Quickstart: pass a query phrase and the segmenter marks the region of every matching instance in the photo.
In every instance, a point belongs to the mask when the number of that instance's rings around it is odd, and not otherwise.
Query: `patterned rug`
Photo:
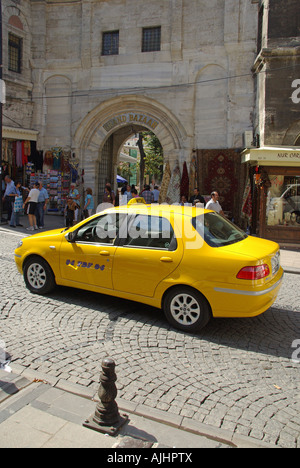
[[[241,168],[240,155],[232,150],[200,150],[198,153],[198,164],[199,172],[202,182],[202,190],[203,194],[208,195],[214,190],[218,191],[220,196],[219,201],[224,211],[228,211],[234,216],[238,216],[240,201],[242,197],[242,193],[239,193],[241,188],[240,183],[245,180],[241,175]],[[243,186],[241,190],[245,190]],[[201,190],[201,183],[200,185],[200,192]]]
[[[180,171],[179,164],[177,163],[173,171],[169,185],[166,198],[166,202],[169,204],[178,203],[180,202],[180,192],[181,176]]]

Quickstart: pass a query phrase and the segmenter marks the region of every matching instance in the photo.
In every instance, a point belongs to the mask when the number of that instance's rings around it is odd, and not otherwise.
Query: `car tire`
[[[202,294],[191,288],[183,286],[170,289],[165,298],[163,308],[165,315],[169,323],[176,328],[188,332],[195,332],[205,327],[211,318],[211,312],[209,304]]]
[[[40,257],[34,256],[36,257],[32,257],[25,263],[23,271],[24,280],[27,288],[33,293],[37,294],[42,295],[46,294],[52,291],[56,287],[55,278],[53,272],[49,265],[45,260]]]

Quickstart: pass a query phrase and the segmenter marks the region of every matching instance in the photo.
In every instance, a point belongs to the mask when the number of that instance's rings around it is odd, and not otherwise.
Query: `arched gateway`
[[[85,172],[85,187],[91,187],[99,202],[103,192],[104,184],[108,180],[115,185],[118,155],[124,142],[133,134],[148,129],[156,134],[163,148],[165,160],[170,162],[171,167],[178,161],[181,167],[184,161],[190,162],[192,150],[192,139],[188,135],[177,117],[161,104],[145,97],[127,96],[117,97],[102,103],[92,110],[84,119],[76,131],[74,150],[79,157],[81,166]]]

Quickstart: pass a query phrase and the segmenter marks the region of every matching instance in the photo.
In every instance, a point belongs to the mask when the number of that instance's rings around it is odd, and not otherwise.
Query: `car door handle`
[[[100,250],[100,255],[105,256],[109,256],[110,254],[110,252],[105,250],[101,251]]]
[[[165,263],[169,263],[173,262],[173,259],[170,257],[162,257],[161,256],[160,261]]]

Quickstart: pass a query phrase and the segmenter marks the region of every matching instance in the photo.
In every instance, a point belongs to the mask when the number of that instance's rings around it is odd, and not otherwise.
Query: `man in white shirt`
[[[211,200],[208,201],[205,208],[216,212],[223,216],[224,216],[224,213],[220,204],[218,200],[219,199],[219,195],[218,192],[215,191],[211,193]]]
[[[23,206],[24,207],[26,203],[29,203],[28,214],[29,222],[30,226],[26,230],[33,231],[38,229],[35,214],[39,196],[40,195],[39,186],[39,182],[36,182],[34,186],[30,191],[28,196]]]

